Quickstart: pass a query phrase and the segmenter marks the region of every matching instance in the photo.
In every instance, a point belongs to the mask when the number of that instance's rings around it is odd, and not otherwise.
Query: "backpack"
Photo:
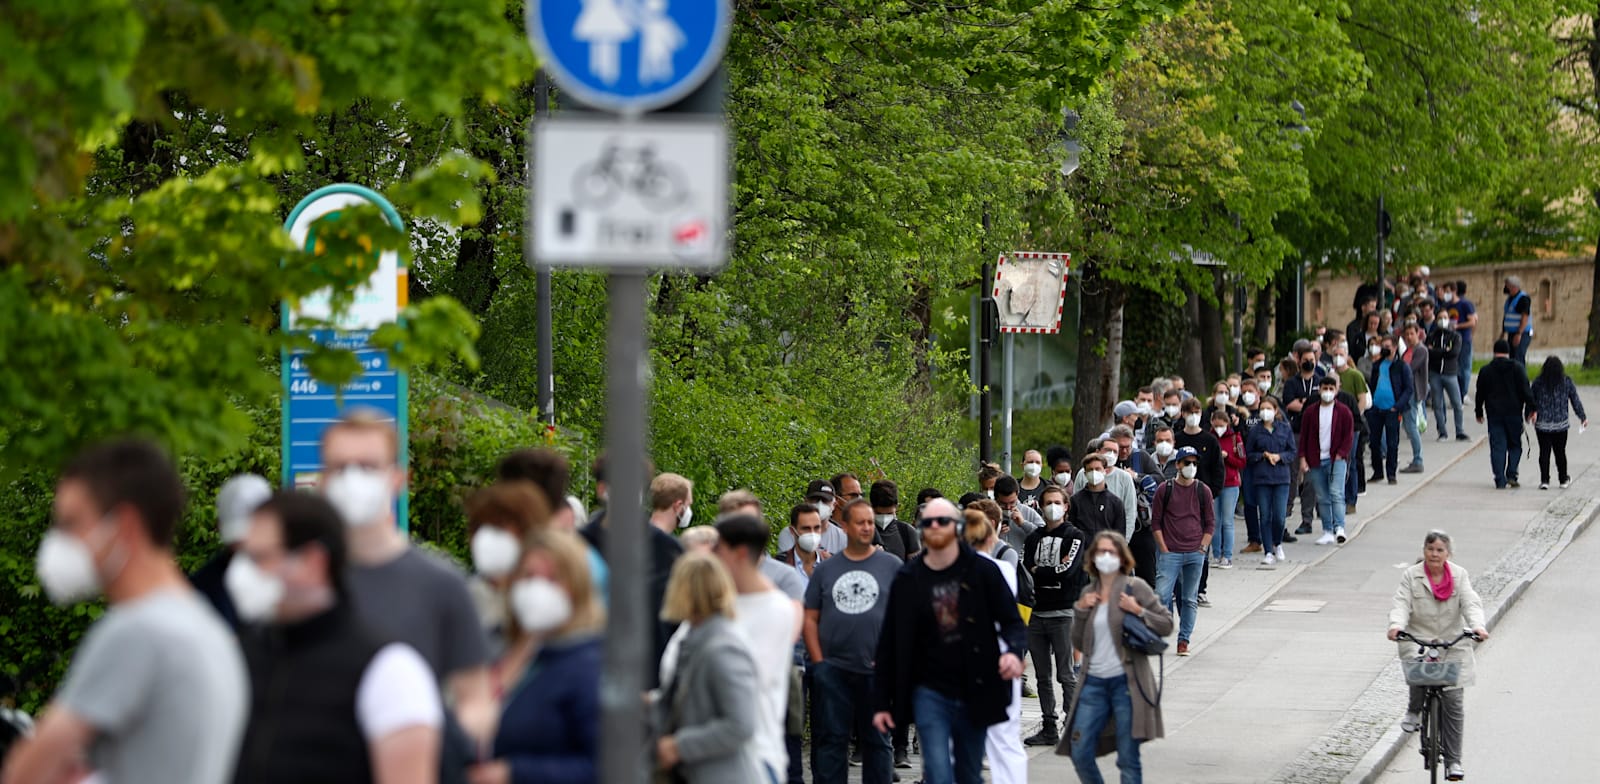
[[[1033,578],[1022,557],[1023,553],[1018,553],[1017,582],[1017,593],[1016,600],[1018,604],[1030,608],[1035,605]],[[1004,554],[1008,551],[1016,552],[1014,548],[1002,541],[993,557],[998,561],[1002,561]]]

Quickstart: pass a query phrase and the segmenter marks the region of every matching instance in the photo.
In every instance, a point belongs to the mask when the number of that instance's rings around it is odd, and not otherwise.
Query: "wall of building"
[[[1474,334],[1474,354],[1486,357],[1497,338],[1505,299],[1502,288],[1505,277],[1514,274],[1521,278],[1524,288],[1533,298],[1534,338],[1529,350],[1541,353],[1584,345],[1593,289],[1594,259],[1585,257],[1511,262],[1432,269],[1431,282],[1436,287],[1447,281],[1466,281],[1467,297],[1479,310],[1479,325]],[[1353,298],[1361,279],[1353,275],[1330,277],[1324,274],[1306,282],[1306,323],[1342,329],[1354,318]]]

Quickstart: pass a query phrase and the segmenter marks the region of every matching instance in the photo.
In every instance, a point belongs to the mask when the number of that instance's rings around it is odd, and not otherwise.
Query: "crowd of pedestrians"
[[[394,427],[359,410],[328,426],[320,447],[325,471],[316,492],[275,491],[259,476],[228,480],[214,500],[222,549],[186,579],[171,552],[185,493],[171,459],[146,441],[118,441],[88,449],[63,470],[37,564],[41,584],[52,601],[108,600],[35,732],[5,760],[4,782],[116,781],[591,783],[599,771],[602,649],[610,574],[602,554],[607,536],[646,536],[650,602],[650,687],[640,714],[652,733],[650,762],[664,782],[802,784],[842,784],[856,765],[865,784],[899,782],[918,741],[926,784],[977,784],[986,762],[995,784],[1027,782],[1026,746],[1048,746],[1071,758],[1083,782],[1100,781],[1096,756],[1115,751],[1124,782],[1140,780],[1139,742],[1162,737],[1158,679],[1117,630],[1138,622],[1188,656],[1212,573],[1252,556],[1271,569],[1321,520],[1320,546],[1341,546],[1365,485],[1423,472],[1425,428],[1465,441],[1463,407],[1487,424],[1496,486],[1517,487],[1523,421],[1535,421],[1542,485],[1570,483],[1565,451],[1570,408],[1588,425],[1575,386],[1552,357],[1531,386],[1520,360],[1533,333],[1526,293],[1508,279],[1502,338],[1469,397],[1474,310],[1462,282],[1433,289],[1423,270],[1392,290],[1363,289],[1348,329],[1319,329],[1276,361],[1251,350],[1248,366],[1191,395],[1181,377],[1160,377],[1113,407],[1113,420],[1078,456],[1061,444],[1023,452],[1020,477],[985,463],[966,494],[923,488],[911,503],[895,482],[841,473],[795,489],[773,531],[761,499],[743,489],[721,495],[716,520],[694,526],[695,485],[681,474],[654,473],[642,510],[611,511],[603,458],[592,467],[601,509],[591,516],[568,494],[569,464],[553,450],[516,450],[465,503],[471,570],[414,543],[395,524],[395,502],[406,480]],[[1422,595],[1448,579],[1448,538],[1429,538],[1427,570],[1414,568],[1401,588]],[[1022,738],[1020,704],[1036,694],[1044,716],[1040,731]],[[1430,609],[1401,595],[1393,620],[1402,629]],[[1411,459],[1399,462],[1402,431]]]

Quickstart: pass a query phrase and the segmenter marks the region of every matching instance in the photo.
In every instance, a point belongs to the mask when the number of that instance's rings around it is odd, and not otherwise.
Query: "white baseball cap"
[[[273,495],[271,485],[265,478],[254,474],[241,474],[228,479],[219,489],[216,502],[220,537],[225,544],[235,544],[245,537],[251,515]]]

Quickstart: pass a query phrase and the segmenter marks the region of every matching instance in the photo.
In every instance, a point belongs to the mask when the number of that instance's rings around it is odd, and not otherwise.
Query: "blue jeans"
[[[1458,359],[1458,372],[1457,376],[1460,393],[1464,397],[1469,394],[1470,384],[1472,373],[1473,349],[1470,335],[1463,334],[1461,350]]]
[[[1527,351],[1533,337],[1528,334],[1523,334],[1519,342],[1511,345],[1510,358],[1525,367]],[[1508,343],[1512,343],[1513,333],[1506,332],[1503,336]]]
[[[1371,446],[1372,468],[1374,477],[1385,476],[1390,479],[1395,479],[1397,472],[1399,436],[1401,415],[1394,409],[1383,410],[1373,407],[1366,412]]]
[[[1260,512],[1260,527],[1263,549],[1269,553],[1282,544],[1290,485],[1284,484],[1274,485],[1257,485],[1255,489],[1257,493],[1257,501]]]
[[[1234,526],[1234,514],[1240,494],[1240,487],[1223,487],[1215,499],[1215,528],[1212,546],[1212,555],[1217,558],[1232,559],[1235,535]]]
[[[923,756],[924,784],[981,784],[987,727],[974,724],[969,717],[966,706],[960,701],[929,688],[918,686],[913,695],[913,713],[920,739]]]
[[[1344,492],[1347,483],[1348,461],[1340,459],[1331,459],[1316,467],[1308,467],[1307,478],[1315,484],[1318,498],[1318,513],[1321,518],[1323,531],[1330,534],[1345,526],[1345,513]]]
[[[1419,414],[1421,410],[1416,402],[1412,402],[1404,411],[1402,417],[1402,425],[1411,447],[1412,455],[1411,465],[1420,467],[1424,464],[1422,446],[1422,441],[1419,426]]]
[[[1186,642],[1191,639],[1198,607],[1197,599],[1202,570],[1205,565],[1205,553],[1201,551],[1187,552],[1163,552],[1158,555],[1157,566],[1158,570],[1156,592],[1163,604],[1172,608],[1175,588],[1181,615],[1178,641]]]
[[[1243,506],[1247,537],[1247,543],[1261,543],[1261,537],[1259,531],[1259,512],[1254,483],[1251,477],[1251,472],[1247,469],[1241,472],[1241,479],[1240,496]]]
[[[873,676],[844,670],[826,662],[811,664],[813,718],[812,722],[813,740],[812,758],[813,784],[845,784],[848,776],[849,741],[852,727],[856,730],[863,758],[863,781],[867,784],[889,784],[892,777],[892,753],[888,736],[878,732],[870,725],[870,696],[873,692]]]
[[[1487,417],[1490,457],[1496,488],[1505,487],[1508,481],[1518,481],[1518,470],[1522,452],[1522,440],[1523,430],[1521,417],[1515,416],[1491,416]]]
[[[1140,741],[1133,736],[1133,710],[1126,676],[1107,678],[1086,676],[1082,683],[1070,736],[1070,754],[1080,780],[1083,784],[1103,784],[1104,780],[1099,771],[1096,753],[1099,739],[1107,721],[1114,718],[1117,737],[1117,762],[1122,784],[1140,784],[1142,777],[1140,757]]]
[[[1462,397],[1458,377],[1453,375],[1435,374],[1430,377],[1429,390],[1434,416],[1434,424],[1441,437],[1449,432],[1445,425],[1445,404],[1448,400],[1454,415],[1456,432],[1459,435],[1464,434]]]

